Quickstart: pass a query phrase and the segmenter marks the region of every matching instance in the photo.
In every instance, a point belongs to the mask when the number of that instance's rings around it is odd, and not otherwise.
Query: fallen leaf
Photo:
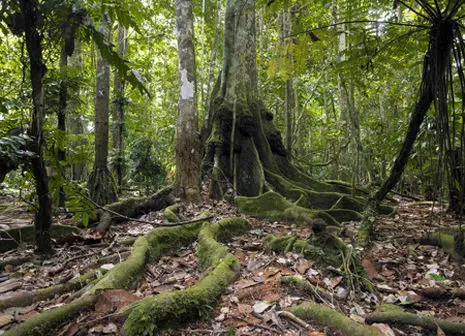
[[[438,325],[437,328],[437,336],[446,336],[446,334]]]
[[[99,291],[95,306],[95,311],[104,314],[111,313],[139,299],[136,296],[124,290],[120,289],[108,289]]]
[[[306,271],[311,267],[313,263],[312,263],[306,259],[299,259],[296,266],[297,271],[301,274],[305,274]]]
[[[362,264],[366,271],[369,278],[372,279],[378,272],[375,266],[370,259],[363,259]]]
[[[384,336],[395,336],[395,334],[393,330],[391,329],[389,325],[385,324],[377,323],[370,325],[375,328]]]
[[[253,305],[253,311],[258,314],[262,314],[264,312],[269,308],[275,304],[271,303],[265,301],[261,301]]]

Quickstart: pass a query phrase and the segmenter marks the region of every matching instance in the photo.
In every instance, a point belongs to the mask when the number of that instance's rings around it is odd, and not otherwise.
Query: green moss
[[[315,286],[308,281],[300,277],[294,276],[285,276],[281,278],[281,284],[288,287],[297,289],[303,292],[308,295],[310,295],[320,300],[323,299],[331,302],[334,299],[332,295],[322,288],[317,286]]]
[[[57,295],[60,295],[67,292],[81,289],[96,279],[102,276],[106,272],[103,270],[90,270],[78,278],[72,279],[66,283],[56,285],[30,292],[24,292],[20,295],[16,296],[0,301],[0,311],[10,307],[25,307],[35,302],[52,298]]]
[[[205,222],[199,222],[175,227],[165,227],[154,229],[144,236],[137,239],[132,248],[131,254],[127,260],[118,264],[107,273],[92,290],[94,293],[97,289],[118,288],[134,288],[137,284],[140,275],[142,275],[145,268],[146,261],[158,258],[165,254],[178,249],[192,242],[196,239],[201,226]]]
[[[439,246],[452,256],[454,258],[458,260],[463,260],[463,257],[460,256],[463,251],[455,251],[456,247],[455,236],[457,232],[455,228],[450,228],[444,232],[450,232],[448,233],[438,233],[438,232],[430,234],[426,236],[421,239],[421,243],[424,244]],[[464,242],[465,245],[465,239]]]
[[[180,218],[178,216],[180,208],[180,206],[179,204],[175,204],[165,208],[165,209],[163,212],[163,217],[165,221],[169,223],[173,223],[180,222]]]
[[[236,197],[236,205],[240,211],[249,215],[274,219],[284,219],[294,221],[298,224],[309,224],[314,218],[321,218],[329,225],[337,226],[338,222],[330,215],[323,211],[315,211],[298,206],[288,201],[280,194],[273,191],[270,191],[256,197]]]
[[[217,240],[227,240],[235,235],[244,233],[251,227],[249,222],[242,218],[228,218],[211,225],[207,222],[203,225],[199,235],[199,245],[198,250],[203,270],[214,265],[213,271],[195,285],[185,290],[173,291],[146,298],[128,308],[129,315],[124,325],[124,335],[128,336],[137,335],[157,335],[162,328],[184,321],[200,317],[210,310],[224,291],[239,276],[240,265],[237,259],[229,253],[224,245],[220,244]]]
[[[276,237],[272,235],[267,235],[264,239],[266,249],[271,251],[280,253],[292,251],[303,254],[307,258],[322,262],[325,256],[323,249],[312,245],[307,242],[307,241],[299,239],[297,236],[287,235],[289,236]]]
[[[211,225],[208,223],[204,224],[199,234],[199,244],[197,253],[199,257],[201,266],[203,270],[207,269],[209,267],[218,265],[221,261],[228,253],[228,248],[217,241],[225,242],[234,236],[243,234],[251,229],[251,225],[246,219],[237,217],[235,218],[229,218],[223,219]]]
[[[307,302],[302,304],[291,307],[290,312],[296,315],[296,316],[305,320],[311,320],[319,324],[319,325],[328,326],[332,329],[340,331],[343,335],[350,336],[380,336],[381,334],[375,329],[365,325],[358,323],[351,319],[323,305],[311,302]]]

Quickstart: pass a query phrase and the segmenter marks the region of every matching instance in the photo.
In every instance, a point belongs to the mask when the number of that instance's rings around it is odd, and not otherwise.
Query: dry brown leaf
[[[372,327],[377,329],[383,336],[395,336],[395,334],[393,330],[391,329],[389,325],[380,323],[375,323],[371,325]]]
[[[296,266],[297,271],[301,274],[305,274],[305,272],[314,264],[306,259],[299,259]]]
[[[371,260],[367,259],[363,259],[362,264],[366,271],[369,278],[372,279],[378,272],[375,265],[373,264]]]
[[[446,334],[438,325],[437,328],[437,336],[446,336]]]
[[[111,313],[139,299],[134,295],[124,290],[120,289],[109,289],[105,290],[99,291],[95,306],[95,311],[104,314]]]

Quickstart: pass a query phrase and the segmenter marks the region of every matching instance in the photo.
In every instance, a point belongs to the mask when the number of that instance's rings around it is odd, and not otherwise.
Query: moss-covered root
[[[421,238],[420,241],[423,244],[433,245],[441,247],[443,249],[456,259],[460,259],[464,257],[464,252],[462,247],[465,242],[462,235],[456,230],[453,230],[448,232],[442,233],[431,233],[426,236]],[[456,241],[458,237],[462,241]]]
[[[95,292],[97,289],[118,288],[133,288],[137,286],[140,274],[143,274],[147,260],[153,260],[193,242],[197,237],[200,228],[204,222],[198,222],[194,223],[175,227],[165,227],[154,229],[147,234],[137,239],[132,248],[131,254],[125,261],[118,264],[112,269],[97,283],[91,292]]]
[[[68,320],[78,313],[90,308],[94,303],[96,299],[96,295],[87,295],[66,305],[53,309],[48,310],[40,314],[38,314],[27,320],[23,323],[3,334],[3,336],[45,336],[50,335],[52,330],[61,323]]]
[[[196,240],[199,230],[204,222],[198,222],[182,226],[157,228],[151,231],[147,234],[137,239],[133,246],[131,254],[124,262],[118,264],[112,269],[100,280],[96,284],[86,295],[61,307],[49,310],[43,313],[37,315],[4,334],[10,336],[50,335],[50,330],[52,330],[61,323],[68,320],[81,311],[89,307],[93,304],[96,297],[95,293],[97,289],[120,288],[130,289],[136,286],[140,275],[144,272],[146,261],[151,259],[155,259],[165,254],[176,250]]]
[[[371,314],[366,317],[366,323],[382,323],[403,324],[419,326],[428,329],[433,330],[437,330],[438,326],[444,331],[446,335],[465,335],[465,324],[455,323],[431,317],[421,316],[414,314],[401,311],[392,311],[388,312],[378,312]]]
[[[335,218],[325,211],[319,210],[312,210],[298,206],[287,200],[280,194],[272,191],[270,191],[256,197],[236,197],[235,201],[239,211],[252,216],[263,217],[275,219],[283,219],[295,221],[298,224],[308,224],[317,218],[323,219],[329,226],[338,226],[339,224]]]
[[[212,307],[223,292],[239,275],[240,265],[238,261],[232,254],[228,253],[225,246],[217,242],[217,240],[223,241],[228,239],[234,235],[244,233],[250,228],[250,224],[245,219],[237,218],[231,218],[222,220],[212,225],[204,224],[199,235],[199,247],[198,252],[203,268],[215,267],[211,273],[195,285],[185,290],[168,292],[153,297],[149,297],[128,308],[129,315],[124,325],[124,336],[141,335],[145,333],[158,334],[163,327],[198,317],[207,312]]]
[[[295,288],[307,294],[313,296],[317,300],[321,302],[329,302],[333,301],[333,296],[324,289],[320,287],[315,286],[308,281],[300,277],[294,276],[285,276],[281,278],[281,284],[286,287]]]
[[[324,256],[324,251],[320,248],[314,246],[308,243],[307,241],[299,239],[297,236],[287,235],[289,236],[277,237],[271,234],[264,237],[264,241],[265,245],[265,249],[278,253],[294,251],[303,255],[307,258],[319,261],[323,261],[322,260]]]
[[[24,292],[19,295],[0,301],[0,311],[12,307],[24,307],[38,301],[52,298],[57,295],[60,295],[64,293],[81,289],[100,277],[107,271],[104,270],[91,270],[79,277],[72,279],[65,283],[56,285],[30,292]]]
[[[181,221],[179,217],[179,212],[181,207],[180,204],[173,204],[173,205],[166,207],[164,211],[163,212],[163,216],[164,220],[168,223],[176,223]]]
[[[237,217],[226,218],[219,221],[212,225],[204,224],[199,234],[199,244],[197,253],[199,257],[202,269],[205,270],[209,267],[218,265],[219,262],[227,255],[228,251],[227,247],[219,242],[225,242],[231,239],[232,237],[246,233],[247,231],[251,229],[251,224],[246,219]]]
[[[307,320],[311,320],[321,325],[328,326],[332,329],[338,330],[338,331],[347,336],[379,336],[382,334],[372,327],[361,324],[323,305],[312,302],[306,302],[299,305],[292,306],[289,311],[300,318]]]

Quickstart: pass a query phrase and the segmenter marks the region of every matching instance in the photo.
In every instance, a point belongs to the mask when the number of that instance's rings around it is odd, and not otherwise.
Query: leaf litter
[[[311,229],[296,226],[284,221],[248,218],[254,227],[248,234],[233,239],[227,246],[241,263],[241,277],[224,293],[216,307],[212,307],[209,318],[183,325],[178,330],[166,330],[166,335],[307,335],[337,335],[324,326],[315,325],[310,321],[303,322],[285,311],[289,306],[311,299],[319,300],[357,321],[363,322],[365,314],[379,310],[381,304],[390,303],[417,314],[433,316],[455,322],[465,322],[465,303],[462,298],[446,295],[464,289],[465,265],[453,260],[441,248],[418,244],[418,238],[428,232],[456,224],[454,219],[440,208],[421,203],[415,204],[400,202],[397,215],[391,218],[381,218],[376,228],[376,238],[371,248],[361,252],[364,266],[375,288],[374,292],[353,293],[337,270],[321,268],[297,253],[275,254],[263,250],[263,237],[268,234],[280,235],[297,234],[304,239],[311,235]],[[108,270],[129,256],[130,242],[152,229],[151,225],[132,221],[112,226],[102,241],[89,244],[78,242],[57,247],[55,255],[50,260],[42,260],[34,255],[32,245],[1,254],[1,259],[31,258],[20,266],[6,265],[0,275],[0,300],[21,293],[65,282],[84,273],[90,268],[101,267]],[[171,290],[179,290],[193,285],[203,277],[195,252],[195,243],[146,266],[145,278],[133,293],[118,289],[101,291],[94,310],[82,313],[57,331],[55,335],[120,335],[123,320],[110,319],[118,309],[140,298]],[[65,304],[75,294],[71,292],[21,308],[9,308],[0,313],[0,333],[44,310]],[[213,201],[204,197],[203,202],[184,206],[183,218],[193,218],[206,210],[217,219],[233,216],[242,216],[230,203]],[[314,298],[300,291],[281,287],[280,278],[288,275],[299,276],[328,291],[333,299]],[[383,335],[428,335],[427,331],[414,327],[391,327],[386,324],[374,324]],[[144,220],[163,222],[161,212],[152,212],[144,215]],[[343,233],[353,232],[355,223],[345,223]],[[439,329],[430,335],[444,335],[443,331]],[[439,299],[433,297],[428,291],[438,293]],[[344,239],[350,242],[351,234],[345,234]]]

